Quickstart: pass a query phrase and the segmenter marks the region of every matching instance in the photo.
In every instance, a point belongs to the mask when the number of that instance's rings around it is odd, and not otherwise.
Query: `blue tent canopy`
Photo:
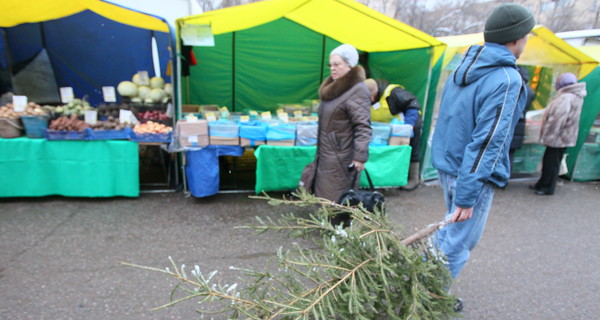
[[[48,54],[58,87],[72,87],[75,97],[81,98],[86,95],[89,102],[94,106],[103,103],[102,86],[117,86],[122,80],[131,80],[132,76],[139,71],[147,71],[150,77],[155,76],[152,48],[152,39],[156,39],[161,74],[164,78],[171,55],[169,47],[174,48],[174,36],[170,33],[140,28],[123,24],[109,19],[90,10],[85,10],[78,13],[58,19],[32,23],[25,23],[12,27],[1,27],[4,36],[0,38],[0,65],[1,71],[16,73],[24,65],[36,57],[44,48]]]

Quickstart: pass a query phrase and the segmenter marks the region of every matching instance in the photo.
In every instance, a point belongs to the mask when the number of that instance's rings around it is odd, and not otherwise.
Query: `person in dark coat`
[[[333,50],[330,54],[330,67],[331,75],[324,80],[319,89],[320,103],[318,113],[318,134],[317,151],[313,165],[316,169],[314,175],[314,181],[313,185],[307,185],[306,181],[301,181],[300,185],[312,191],[316,196],[338,202],[343,192],[351,188],[357,188],[359,184],[358,178],[352,186],[353,177],[363,170],[369,155],[369,147],[372,131],[370,119],[370,104],[369,91],[365,83],[365,72],[362,66],[358,65],[358,52],[354,47],[348,44],[343,44]],[[303,180],[306,175],[303,171]]]
[[[398,84],[390,84],[386,81],[378,79],[377,80],[368,78],[365,82],[369,88],[371,96],[371,103],[375,103],[371,109],[371,113],[372,121],[388,122],[397,117],[405,123],[412,126],[413,130],[413,135],[410,140],[411,154],[407,185],[400,188],[401,190],[410,191],[415,190],[419,185],[419,168],[421,137],[422,124],[423,124],[420,112],[421,107],[415,95]]]
[[[556,185],[559,175],[560,167],[562,159],[567,147],[575,146],[577,142],[579,128],[580,116],[584,98],[587,94],[585,82],[578,83],[576,75],[572,73],[564,73],[558,76],[555,85],[557,92],[550,102],[545,111],[540,136],[540,144],[546,146],[542,161],[542,173],[540,179],[533,185],[529,187],[535,190],[535,194],[540,195],[553,195],[555,191]]]
[[[527,98],[525,106],[521,115],[514,130],[513,138],[511,142],[509,153],[509,157],[511,166],[511,173],[513,166],[514,154],[516,150],[521,148],[523,143],[525,134],[526,114],[530,107],[535,97],[535,92],[528,84],[530,77],[528,70],[524,67],[520,66],[518,70],[524,82],[525,89],[527,94]]]

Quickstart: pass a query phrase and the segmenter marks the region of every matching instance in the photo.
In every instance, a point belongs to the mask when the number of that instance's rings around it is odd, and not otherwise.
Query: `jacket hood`
[[[469,48],[462,61],[453,74],[453,80],[457,85],[466,86],[476,81],[495,69],[492,67],[512,67],[517,68],[516,62],[516,58],[512,52],[507,49],[504,45],[493,43],[485,43],[485,45],[474,45]]]
[[[577,83],[566,86],[560,89],[559,90],[558,92],[566,93],[570,93],[578,96],[581,98],[585,97],[587,94],[586,87],[586,83],[584,82],[579,82],[581,83]]]

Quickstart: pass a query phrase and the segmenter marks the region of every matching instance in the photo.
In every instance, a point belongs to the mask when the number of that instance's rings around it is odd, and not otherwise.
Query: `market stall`
[[[0,191],[0,197],[53,195],[101,197],[110,196],[138,196],[140,184],[138,144],[151,144],[171,141],[159,135],[160,141],[152,140],[153,136],[132,131],[133,123],[120,119],[119,108],[126,108],[133,118],[142,112],[131,107],[132,98],[117,93],[119,83],[143,72],[148,82],[155,77],[172,77],[170,83],[176,79],[170,47],[174,47],[174,37],[166,20],[99,0],[46,0],[31,2],[8,0],[0,3],[0,85],[1,93],[9,92],[20,99],[2,99],[2,114],[8,117],[0,120],[0,141],[2,148],[1,175],[17,182],[14,187]],[[87,111],[96,111],[88,118]],[[29,131],[36,128],[36,135]],[[26,121],[33,117],[38,121]]]
[[[182,57],[181,98],[182,104],[201,105],[215,105],[228,108],[231,113],[247,114],[252,111],[263,112],[277,112],[286,105],[309,107],[303,110],[305,116],[316,111],[310,103],[318,98],[318,86],[330,74],[327,66],[329,52],[341,43],[353,44],[360,51],[360,62],[368,72],[368,77],[381,78],[402,85],[415,94],[426,112],[433,101],[439,73],[444,43],[418,30],[373,10],[355,1],[345,0],[268,0],[209,12],[199,15],[177,19],[178,38],[182,44],[178,49]],[[270,152],[258,151],[258,168],[263,163],[277,163],[275,158],[269,160]],[[257,169],[257,190],[263,190],[260,180],[262,169]],[[293,146],[288,153],[281,153],[287,156],[295,153]],[[402,156],[409,156],[399,151]]]
[[[554,80],[560,73],[571,72],[577,75],[581,79],[591,73],[598,66],[598,61],[559,38],[551,31],[543,26],[536,26],[532,31],[534,36],[529,40],[524,51],[518,60],[517,64],[528,68],[532,78],[530,84],[535,90],[535,98],[532,105],[534,109],[543,109],[554,91]],[[478,33],[456,36],[438,38],[448,45],[444,58],[443,69],[438,89],[441,93],[446,79],[458,64],[463,54],[472,44],[483,44],[483,33]],[[534,173],[543,153],[543,148],[535,142],[535,138],[527,138],[523,147],[515,152],[514,173]],[[430,139],[435,126],[435,120],[439,106],[438,100],[431,116],[431,125],[424,163],[423,176],[426,180],[437,178],[437,171],[431,166],[430,151]]]

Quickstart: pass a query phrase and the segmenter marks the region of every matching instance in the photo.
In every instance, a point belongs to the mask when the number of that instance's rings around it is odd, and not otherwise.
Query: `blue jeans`
[[[445,254],[448,261],[448,267],[453,278],[457,278],[464,265],[470,257],[470,253],[479,242],[484,230],[493,199],[494,189],[492,185],[487,182],[483,187],[473,208],[473,214],[471,218],[465,221],[448,225],[436,233],[436,242],[439,249]],[[453,200],[456,189],[456,177],[438,171],[440,182],[444,192],[444,196],[447,209],[445,220],[452,216],[456,208]]]

